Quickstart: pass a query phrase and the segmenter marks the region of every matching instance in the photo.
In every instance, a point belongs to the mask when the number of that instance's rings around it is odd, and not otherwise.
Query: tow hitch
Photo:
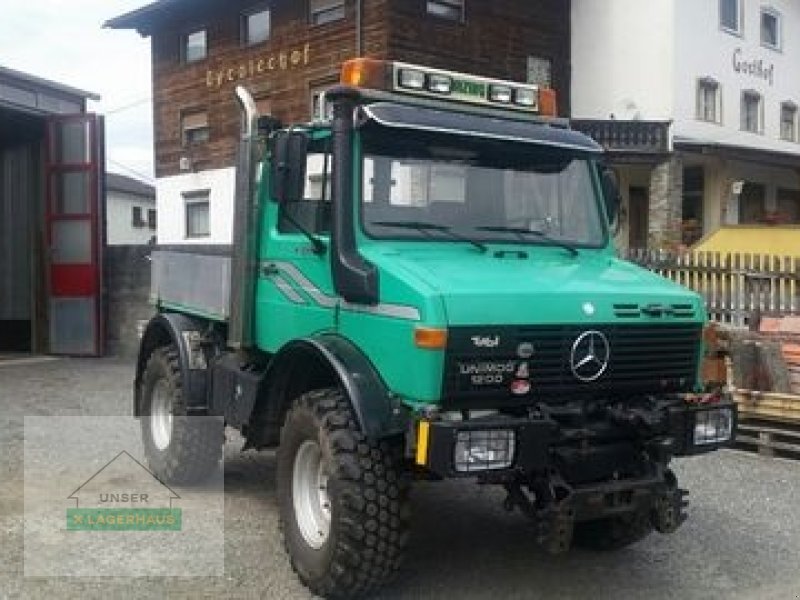
[[[679,488],[674,474],[668,470],[660,477],[629,480],[616,480],[609,482],[572,487],[556,474],[540,478],[529,483],[511,482],[503,484],[507,495],[502,505],[509,511],[517,509],[534,521],[537,542],[550,554],[564,553],[570,548],[576,522],[599,520],[639,513],[649,520],[655,530],[661,533],[673,533],[686,519],[687,491]]]

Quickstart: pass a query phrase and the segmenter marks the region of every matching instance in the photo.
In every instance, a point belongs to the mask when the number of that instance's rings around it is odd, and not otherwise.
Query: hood
[[[562,249],[549,247],[534,248],[516,246],[498,258],[495,247],[484,255],[465,248],[438,249],[387,249],[374,258],[381,269],[425,293],[439,296],[443,303],[447,321],[450,325],[558,323],[673,322],[701,321],[705,319],[702,301],[697,294],[649,271],[600,251],[580,251],[579,256],[572,256]]]

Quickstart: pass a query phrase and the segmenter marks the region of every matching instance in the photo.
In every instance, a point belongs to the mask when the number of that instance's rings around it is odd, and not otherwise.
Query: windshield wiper
[[[421,232],[434,231],[446,234],[452,239],[468,243],[472,245],[484,254],[488,251],[487,246],[478,241],[454,232],[447,226],[431,223],[416,221],[376,221],[371,224],[381,226],[411,229],[415,229]]]
[[[516,234],[520,239],[524,239],[524,235],[529,235],[534,236],[554,245],[564,249],[574,256],[578,256],[579,252],[576,248],[568,243],[551,237],[541,231],[517,227],[499,226],[479,226],[474,229],[482,231],[509,233]]]

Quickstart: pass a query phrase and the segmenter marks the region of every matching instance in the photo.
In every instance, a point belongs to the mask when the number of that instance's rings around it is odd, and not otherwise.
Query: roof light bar
[[[488,106],[555,117],[557,113],[556,96],[554,90],[535,85],[501,80],[404,63],[363,58],[346,61],[342,68],[341,83],[356,87],[434,98],[445,98],[451,101]]]

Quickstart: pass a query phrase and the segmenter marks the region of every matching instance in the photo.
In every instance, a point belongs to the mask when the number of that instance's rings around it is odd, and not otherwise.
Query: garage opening
[[[94,95],[12,70],[0,67],[0,353],[44,353],[92,356],[102,354],[101,286],[103,235],[102,227],[103,170],[102,121],[85,111],[87,99],[99,99]]]
[[[43,142],[45,135],[45,119],[0,108],[0,333],[0,352],[27,352],[41,349],[44,341],[36,327],[42,324],[43,307],[38,301],[44,287],[43,250],[39,243],[43,235],[44,212],[42,175]]]

